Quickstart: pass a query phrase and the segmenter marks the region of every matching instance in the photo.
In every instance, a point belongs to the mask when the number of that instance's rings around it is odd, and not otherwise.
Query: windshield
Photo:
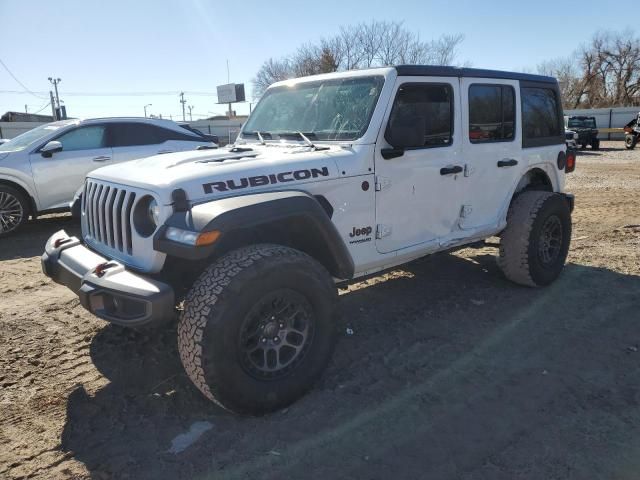
[[[595,119],[593,118],[573,118],[568,120],[568,128],[596,128]]]
[[[0,152],[12,152],[24,150],[26,148],[31,144],[41,139],[66,125],[62,124],[45,124],[28,131],[20,135],[1,145],[0,146]]]
[[[243,136],[259,137],[257,131],[265,139],[273,139],[277,136],[292,136],[296,139],[300,138],[297,132],[301,132],[314,140],[354,140],[362,136],[367,129],[384,81],[383,76],[366,76],[298,83],[292,86],[280,86],[267,90],[263,97],[248,120],[242,132]]]

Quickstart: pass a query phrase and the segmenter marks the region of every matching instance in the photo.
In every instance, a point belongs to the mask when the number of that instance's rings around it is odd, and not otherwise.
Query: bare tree
[[[372,22],[340,27],[338,34],[321,40],[318,44],[307,43],[299,47],[293,55],[279,60],[270,59],[262,65],[254,80],[254,96],[259,97],[271,83],[283,79],[335,71],[399,64],[434,64],[441,65],[452,64],[458,56],[458,48],[464,38],[462,34],[448,35],[429,41],[422,41],[418,35],[405,28],[402,22],[372,21]]]

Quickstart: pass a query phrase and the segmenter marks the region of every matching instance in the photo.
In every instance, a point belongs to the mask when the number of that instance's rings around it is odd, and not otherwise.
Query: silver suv
[[[38,214],[66,210],[83,183],[86,175],[98,167],[159,154],[196,149],[200,147],[216,147],[217,145],[196,132],[188,130],[169,120],[138,118],[100,118],[80,120],[66,120],[42,125],[0,145],[0,237],[16,230],[31,216],[35,218]]]

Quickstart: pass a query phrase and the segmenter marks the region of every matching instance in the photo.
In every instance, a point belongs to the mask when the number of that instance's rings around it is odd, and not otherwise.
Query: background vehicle
[[[634,149],[637,143],[638,139],[640,135],[640,125],[638,121],[640,118],[640,113],[638,113],[638,116],[631,121],[625,125],[624,129],[625,135],[625,149]]]
[[[83,306],[104,320],[127,326],[159,325],[175,319],[174,305],[184,299],[177,331],[181,360],[191,380],[207,398],[235,412],[263,413],[288,405],[310,388],[328,363],[336,338],[334,311],[337,299],[336,286],[435,252],[477,242],[493,235],[501,235],[499,264],[507,279],[531,287],[548,285],[560,275],[569,249],[573,196],[563,192],[566,173],[575,169],[575,153],[566,151],[560,93],[556,79],[534,75],[450,67],[400,66],[313,76],[274,84],[267,90],[245,124],[236,145],[221,150],[178,153],[96,170],[89,175],[84,189],[82,211],[82,241],[60,230],[48,240],[42,262],[44,274],[76,291]]]
[[[572,130],[565,129],[565,141],[568,149],[576,150],[577,149],[578,133]]]
[[[596,126],[596,122],[595,117],[589,116],[569,116],[565,118],[565,127],[578,133],[577,142],[584,150],[588,144],[595,150],[599,150],[600,143],[598,136],[598,130]]]
[[[169,120],[137,118],[101,118],[103,119],[67,120],[43,125],[27,132],[0,146],[0,196],[7,206],[3,209],[0,202],[0,237],[14,231],[31,216],[35,218],[39,213],[66,210],[78,189],[82,186],[86,174],[101,166],[137,159],[153,155],[194,149],[200,146],[217,146],[202,137],[186,130]]]
[[[194,128],[187,124],[179,124],[181,127],[202,137],[208,141],[215,143],[216,145],[219,144],[219,138],[217,135],[209,134],[205,133],[200,130],[196,128]]]

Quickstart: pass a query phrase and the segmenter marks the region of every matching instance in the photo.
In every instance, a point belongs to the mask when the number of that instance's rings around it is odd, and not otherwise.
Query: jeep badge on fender
[[[569,250],[573,196],[564,192],[565,174],[575,169],[575,154],[565,151],[562,104],[557,80],[545,76],[465,68],[406,65],[310,76],[273,84],[264,93],[232,146],[224,149],[173,153],[96,169],[86,179],[80,202],[82,236],[74,237],[61,230],[49,238],[42,259],[43,273],[74,290],[84,307],[105,321],[134,328],[177,323],[178,348],[183,367],[196,388],[207,398],[232,412],[261,414],[283,408],[308,391],[326,368],[337,338],[335,308],[339,301],[337,287],[435,252],[460,247],[492,236],[500,236],[498,263],[508,280],[535,288],[550,284],[561,274]]]

